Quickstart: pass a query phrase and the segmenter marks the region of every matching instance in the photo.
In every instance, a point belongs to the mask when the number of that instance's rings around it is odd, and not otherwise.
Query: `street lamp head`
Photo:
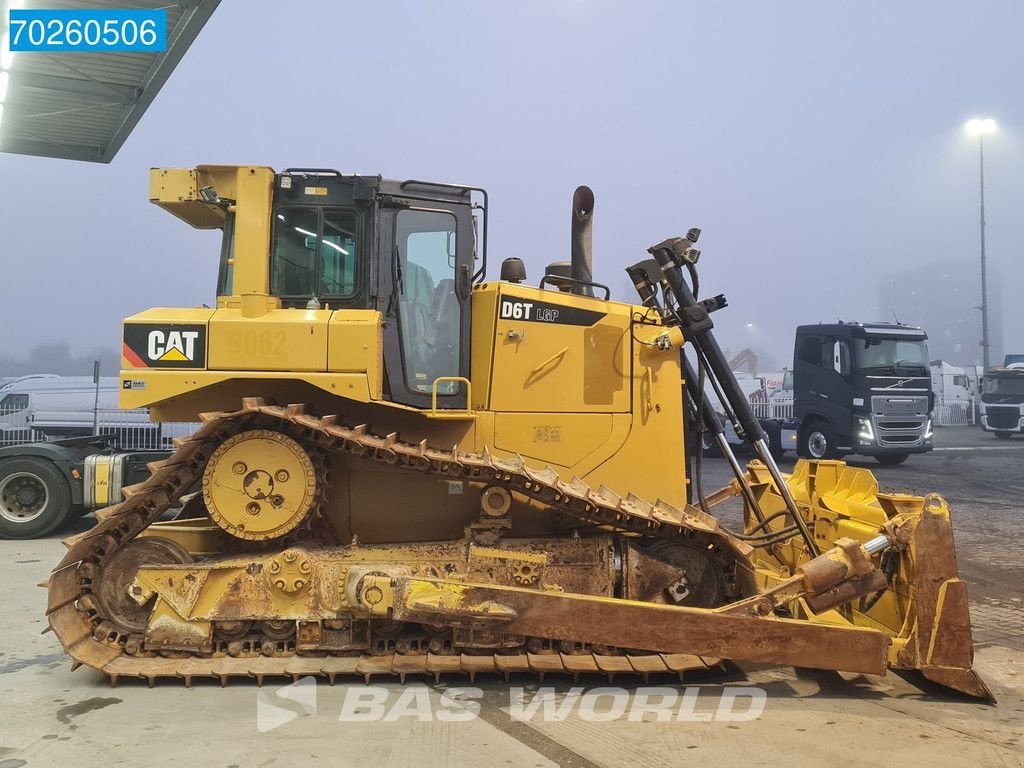
[[[968,121],[965,126],[965,129],[969,135],[976,136],[981,136],[993,133],[997,130],[997,122],[992,118],[975,118]]]

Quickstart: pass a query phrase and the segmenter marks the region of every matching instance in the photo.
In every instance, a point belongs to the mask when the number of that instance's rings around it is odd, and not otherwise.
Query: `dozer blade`
[[[849,467],[841,461],[799,462],[786,482],[808,520],[814,522],[814,536],[823,550],[843,535],[865,543],[883,533],[892,542],[875,558],[888,579],[883,589],[815,613],[812,601],[797,600],[791,607],[793,616],[812,622],[838,622],[855,627],[872,627],[883,631],[892,640],[888,653],[888,668],[898,671],[918,670],[926,679],[969,695],[994,702],[993,694],[973,669],[973,642],[966,583],[959,577],[949,508],[942,496],[880,493],[874,476],[866,469]],[[773,587],[807,562],[807,555],[795,547],[775,546],[771,556],[761,548],[751,560],[761,589]],[[761,491],[762,514],[771,514],[785,508],[764,468],[756,462],[747,467],[751,485]],[[750,510],[746,511],[748,526],[753,518]]]
[[[966,584],[959,578],[948,508],[939,496],[930,496],[925,499],[924,512],[916,526],[912,545],[917,555],[915,580],[917,621],[913,647],[909,646],[899,661],[918,667],[926,679],[970,695],[994,701],[994,697],[986,685],[973,670],[973,642]]]

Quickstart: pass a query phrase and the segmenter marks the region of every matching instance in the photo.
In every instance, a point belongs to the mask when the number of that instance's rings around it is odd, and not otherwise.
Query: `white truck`
[[[1003,366],[995,366],[985,374],[980,402],[980,425],[985,432],[993,432],[998,439],[1010,439],[1015,434],[1024,434],[1024,355],[1006,355]]]
[[[972,394],[972,383],[967,371],[961,367],[953,365],[943,360],[935,360],[930,362],[930,373],[935,401],[933,416],[935,424],[939,426],[959,426],[974,424],[974,398]]]
[[[115,377],[100,377],[97,383],[90,377],[43,374],[18,377],[0,386],[0,446],[94,435],[110,435],[118,437],[123,444],[139,448],[169,448],[162,444],[159,425],[151,423],[146,410],[124,411],[118,408],[119,379]]]

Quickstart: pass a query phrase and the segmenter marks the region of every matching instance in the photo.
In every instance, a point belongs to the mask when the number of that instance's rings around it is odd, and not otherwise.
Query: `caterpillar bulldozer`
[[[972,667],[973,650],[965,584],[958,576],[948,505],[941,497],[880,492],[872,473],[837,461],[800,461],[790,475],[782,475],[715,339],[711,314],[725,306],[724,296],[698,300],[697,229],[659,243],[627,270],[640,296],[637,304],[616,301],[593,278],[590,251],[593,193],[581,186],[573,197],[571,261],[552,264],[536,288],[526,284],[523,262],[506,258],[498,280],[487,277],[487,192],[467,186],[344,174],[331,169],[202,166],[151,170],[150,201],[194,227],[223,231],[216,307],[148,309],[123,321],[122,407],[150,406],[154,419],[203,423],[118,504],[100,511],[95,527],[66,541],[67,551],[48,581],[48,623],[73,661],[118,679],[267,677],[466,674],[681,675],[731,659],[874,675],[917,670],[931,681],[983,699],[992,696]],[[688,420],[717,441],[735,476],[728,486],[709,495],[687,469],[683,428]],[[704,392],[705,380],[717,389],[736,430],[760,457],[741,467]],[[743,502],[743,524],[731,530],[715,516],[716,505]]]

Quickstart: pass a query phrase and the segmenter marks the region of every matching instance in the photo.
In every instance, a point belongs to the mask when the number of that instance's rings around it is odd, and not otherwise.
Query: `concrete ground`
[[[893,675],[876,678],[747,665],[730,673],[693,679],[696,716],[685,705],[667,711],[684,713],[683,721],[657,722],[653,713],[595,723],[595,711],[615,710],[609,695],[588,711],[566,680],[544,681],[553,690],[553,705],[577,702],[562,719],[514,720],[509,685],[496,679],[478,680],[466,695],[479,705],[479,716],[464,722],[445,722],[444,686],[470,686],[467,680],[415,681],[404,689],[393,682],[375,680],[371,688],[352,682],[278,690],[285,680],[259,688],[244,681],[223,689],[211,682],[187,688],[167,680],[150,691],[144,683],[128,682],[113,688],[89,669],[72,673],[52,634],[42,635],[44,592],[36,587],[63,553],[57,536],[30,542],[0,541],[0,574],[5,596],[0,605],[5,642],[0,650],[0,691],[4,704],[0,727],[0,768],[75,764],[120,765],[286,766],[319,762],[335,765],[444,766],[479,765],[565,766],[672,765],[693,761],[706,766],[763,765],[835,765],[1020,766],[1024,764],[1024,562],[1021,544],[1021,498],[1024,494],[1024,439],[1005,443],[971,429],[938,431],[938,451],[889,469],[866,460],[884,488],[940,491],[953,505],[961,570],[970,585],[977,651],[976,667],[1000,701],[991,706]],[[716,715],[722,692],[755,687],[765,691],[764,711],[755,720],[726,720]],[[710,488],[726,480],[724,461],[710,459],[704,467]],[[630,708],[646,694],[637,680],[622,678],[611,683],[628,689]],[[338,722],[343,711],[368,719],[390,714],[393,721]],[[511,680],[531,699],[542,685],[535,680]],[[608,682],[597,678],[581,682],[592,697]],[[358,709],[351,706],[356,694],[364,696]]]

